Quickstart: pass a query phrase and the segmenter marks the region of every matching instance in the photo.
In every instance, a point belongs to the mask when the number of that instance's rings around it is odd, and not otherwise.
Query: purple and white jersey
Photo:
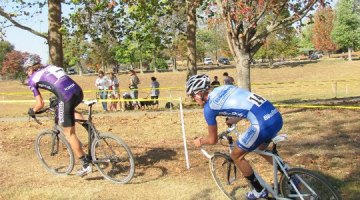
[[[204,115],[208,125],[216,125],[216,116],[224,116],[244,118],[248,119],[252,125],[259,125],[261,129],[272,126],[275,124],[283,126],[282,125],[282,118],[279,112],[269,101],[262,97],[258,95],[232,85],[225,85],[215,88],[211,93],[210,91],[208,100],[204,106]]]
[[[36,98],[40,93],[39,88],[47,90],[53,93],[57,96],[59,100],[67,101],[74,95],[72,94],[77,94],[83,92],[79,85],[75,82],[65,73],[63,69],[52,65],[49,65],[34,72],[29,78],[28,84],[30,89],[33,93]]]

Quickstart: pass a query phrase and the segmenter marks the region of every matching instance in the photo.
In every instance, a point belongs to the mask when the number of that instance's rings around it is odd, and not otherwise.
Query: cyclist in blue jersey
[[[250,92],[232,85],[226,85],[215,88],[210,92],[210,78],[205,74],[191,76],[186,85],[186,93],[192,97],[198,104],[204,108],[204,116],[208,126],[208,135],[205,137],[199,137],[194,140],[194,145],[197,147],[207,144],[213,145],[217,143],[218,139],[218,134],[216,116],[227,116],[226,124],[234,124],[243,119],[247,119],[251,125],[243,135],[236,140],[236,146],[230,155],[237,167],[250,182],[254,189],[247,193],[247,199],[267,198],[268,194],[267,190],[261,186],[254,174],[252,167],[245,158],[246,154],[258,148],[263,149],[267,148],[270,142],[282,128],[283,122],[282,117],[278,110],[267,100],[259,95]],[[272,163],[271,157],[263,156],[268,161]]]
[[[34,118],[36,112],[41,110],[44,106],[44,101],[39,89],[45,89],[55,94],[58,100],[57,109],[58,123],[63,127],[63,131],[71,146],[76,156],[78,156],[83,165],[82,169],[79,170],[77,174],[80,176],[84,176],[92,171],[88,158],[82,148],[81,143],[75,132],[75,119],[84,119],[82,115],[75,111],[75,107],[81,103],[83,99],[83,92],[79,85],[68,76],[66,74],[63,69],[52,65],[43,66],[39,57],[34,55],[30,55],[24,60],[23,69],[27,74],[29,78],[28,83],[30,89],[33,93],[36,101],[35,107],[29,109],[28,114]]]

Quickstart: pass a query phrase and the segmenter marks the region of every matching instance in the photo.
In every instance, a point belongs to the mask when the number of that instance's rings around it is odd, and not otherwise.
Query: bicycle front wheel
[[[324,178],[317,174],[311,171],[301,168],[293,168],[288,171],[289,179],[283,174],[280,180],[280,191],[283,197],[298,200],[302,199],[307,200],[340,200],[341,198],[340,196]]]
[[[50,172],[57,175],[67,175],[73,170],[74,164],[74,156],[70,145],[62,134],[55,132],[51,130],[47,130],[42,132],[36,137],[35,142],[35,150],[38,157],[42,165]]]
[[[98,138],[94,140],[92,144],[91,151],[93,162],[97,169],[102,173],[105,178],[116,183],[124,184],[130,181],[134,175],[135,167],[133,155],[130,149],[123,140],[116,136],[111,134],[100,134]]]
[[[213,156],[210,161],[210,170],[213,177],[217,185],[222,192],[230,199],[242,199],[246,196],[246,192],[250,191],[249,186],[245,178],[242,177],[240,172],[238,172],[234,162],[229,155],[219,152],[215,152]]]

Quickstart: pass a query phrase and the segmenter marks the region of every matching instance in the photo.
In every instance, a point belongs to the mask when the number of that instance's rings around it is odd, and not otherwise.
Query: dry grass
[[[0,159],[2,163],[0,167],[0,199],[116,199],[121,198],[128,199],[225,199],[212,180],[208,167],[208,163],[198,150],[193,147],[191,138],[206,134],[206,126],[200,109],[186,110],[184,116],[191,169],[186,171],[181,131],[180,117],[178,111],[144,112],[120,112],[95,115],[95,123],[99,130],[109,131],[118,135],[128,143],[136,157],[136,175],[129,185],[117,185],[105,180],[96,171],[85,179],[74,176],[60,177],[47,173],[37,160],[33,146],[35,136],[41,130],[51,126],[51,122],[43,118],[46,124],[41,126],[33,122],[28,122],[25,113],[31,103],[17,105],[11,104],[0,104]],[[360,181],[359,165],[360,161],[359,124],[360,116],[358,110],[302,109],[290,109],[280,108],[284,118],[284,126],[282,132],[289,134],[289,140],[280,146],[280,153],[291,165],[303,167],[320,172],[342,193],[344,199],[357,199],[360,195]],[[316,81],[349,80],[356,79],[360,76],[359,61],[350,64],[343,62],[323,62],[299,67],[270,69],[256,69],[252,71],[254,83],[281,82],[297,81],[302,82]],[[185,80],[185,72],[161,73],[155,75],[163,86],[182,86]],[[19,85],[14,82],[0,82],[1,91],[12,91],[27,92],[27,88]],[[93,89],[93,83],[96,77],[74,77],[85,89]],[[261,172],[268,171],[268,165],[256,157],[248,156]],[[154,74],[140,74],[142,86],[150,84],[150,78]],[[236,72],[232,69],[221,70],[208,70],[209,75],[221,75],[225,70],[232,74]],[[86,136],[84,131],[79,127],[77,131],[80,138],[86,143]],[[296,92],[298,88],[286,89],[288,97]],[[172,91],[174,97],[183,95],[183,91]],[[16,97],[23,99],[31,99],[31,94]],[[124,75],[120,75],[120,81],[127,79]],[[254,85],[254,90],[259,90],[258,86]],[[93,94],[87,93],[89,99]],[[76,168],[80,167],[78,162]]]

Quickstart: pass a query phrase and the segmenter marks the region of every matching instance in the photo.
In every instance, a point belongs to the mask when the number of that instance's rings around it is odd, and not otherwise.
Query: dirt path
[[[116,199],[120,198],[129,199],[177,199],[181,200],[210,199],[225,199],[213,181],[209,171],[208,161],[192,144],[192,137],[206,134],[206,127],[201,110],[184,111],[185,124],[191,169],[186,169],[184,152],[181,131],[181,125],[178,112],[129,112],[122,113],[96,114],[94,121],[99,130],[112,132],[122,138],[129,145],[135,156],[136,162],[136,175],[129,185],[118,185],[103,179],[97,171],[84,179],[74,176],[75,170],[81,166],[77,163],[73,174],[65,177],[55,176],[46,172],[37,159],[34,150],[34,138],[39,131],[51,126],[51,122],[44,120],[45,125],[39,125],[33,122],[25,123],[28,118],[10,118],[5,120],[1,119],[0,128],[0,164],[0,199]],[[282,109],[285,124],[282,131],[289,134],[289,141],[279,146],[280,153],[286,160],[294,166],[305,167],[311,170],[322,173],[328,181],[341,191],[344,199],[357,199],[360,195],[360,165],[360,146],[359,125],[360,116],[357,111],[347,110],[326,110]],[[252,161],[260,172],[265,172],[270,167],[260,159],[249,155]],[[81,128],[77,128],[77,134],[86,145],[86,134]],[[224,128],[219,123],[220,129]],[[265,177],[271,179],[271,175]]]

